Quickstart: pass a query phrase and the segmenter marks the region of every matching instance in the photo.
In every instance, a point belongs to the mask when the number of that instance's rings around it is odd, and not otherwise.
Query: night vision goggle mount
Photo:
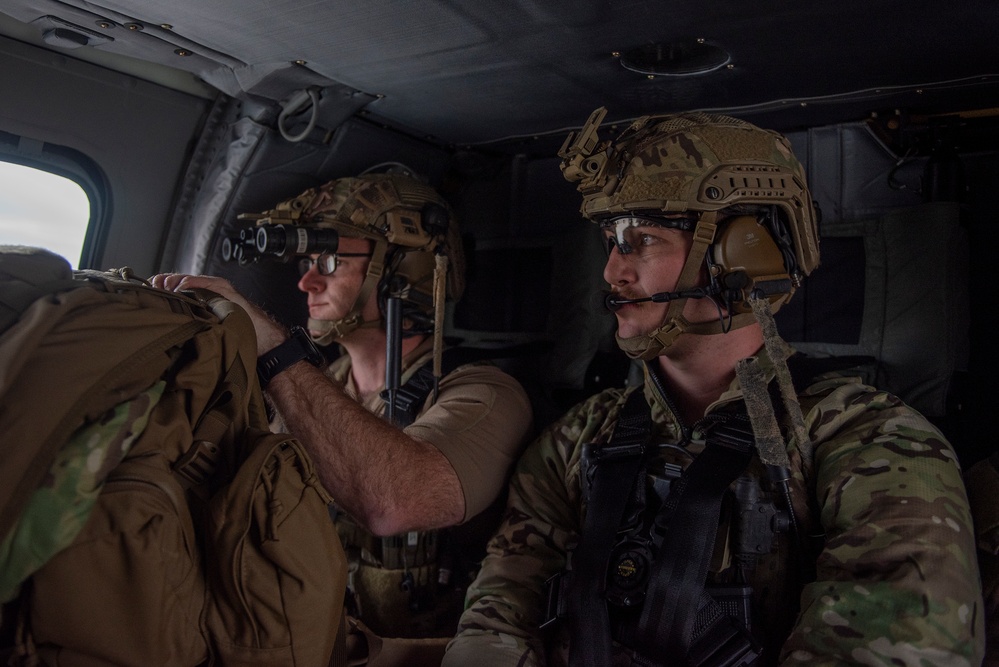
[[[356,200],[358,206],[349,212],[344,202],[332,210],[326,208],[330,198],[325,188],[312,189],[261,214],[244,213],[238,216],[239,220],[250,220],[253,224],[240,229],[237,234],[224,238],[222,246],[223,259],[244,265],[264,258],[287,262],[293,257],[336,252],[340,234],[364,238],[408,249],[422,249],[437,252],[448,232],[449,214],[444,207],[434,202],[426,202],[420,210],[402,207],[379,211],[386,201],[398,203],[399,196],[388,181],[374,181],[365,188],[353,193],[348,201]]]
[[[602,188],[609,192],[617,185],[617,178],[610,182],[603,182],[603,187],[599,187],[599,177],[603,172],[608,160],[608,149],[611,145],[611,141],[600,142],[597,130],[607,113],[607,108],[601,107],[592,112],[585,124],[578,133],[569,133],[557,155],[564,160],[561,167],[566,180],[580,183],[578,189],[584,196]]]

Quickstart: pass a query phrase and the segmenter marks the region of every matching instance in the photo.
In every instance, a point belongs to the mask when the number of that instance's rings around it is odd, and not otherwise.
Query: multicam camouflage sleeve
[[[984,651],[983,611],[971,516],[957,458],[950,445],[926,419],[894,397],[859,384],[849,384],[837,389],[807,415],[815,447],[816,493],[827,541],[817,563],[818,581],[803,588],[801,615],[782,652],[782,665],[837,665],[979,665]]]
[[[781,665],[917,665],[978,666],[984,651],[983,610],[971,517],[957,459],[950,445],[927,420],[894,397],[856,382],[838,385],[805,416],[815,448],[814,484],[826,542],[817,564],[818,579],[801,592],[802,611],[780,655]],[[544,434],[525,454],[512,482],[509,513],[467,598],[467,608],[444,665],[519,665],[562,664],[567,653],[564,637],[542,639],[537,630],[544,605],[544,580],[564,567],[565,552],[575,546],[582,521],[578,458],[582,443],[604,437],[615,419],[621,396],[607,392],[582,405]],[[824,393],[830,389],[817,384],[814,390]]]
[[[579,444],[594,439],[619,401],[620,392],[610,391],[596,396],[579,406],[546,430],[527,450],[519,462],[511,482],[507,514],[499,530],[492,540],[478,577],[468,590],[465,613],[461,617],[457,636],[450,644],[443,665],[453,667],[475,664],[492,667],[544,665],[546,648],[538,630],[545,607],[545,581],[564,568],[567,551],[577,546],[582,512],[579,484]]]

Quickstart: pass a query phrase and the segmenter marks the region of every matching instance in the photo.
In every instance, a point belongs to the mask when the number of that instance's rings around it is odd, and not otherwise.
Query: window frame
[[[6,132],[0,130],[0,161],[32,168],[66,178],[79,185],[90,202],[90,213],[78,264],[79,268],[93,268],[106,242],[112,215],[112,198],[107,178],[96,162],[81,152],[71,148]]]

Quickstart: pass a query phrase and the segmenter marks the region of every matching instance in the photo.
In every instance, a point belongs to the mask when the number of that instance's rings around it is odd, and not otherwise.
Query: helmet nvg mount
[[[361,312],[372,291],[376,291],[383,318],[388,297],[399,297],[402,303],[402,316],[408,323],[405,333],[429,334],[440,328],[445,298],[458,300],[463,290],[464,258],[459,230],[450,207],[433,188],[408,175],[391,173],[365,175],[334,180],[281,203],[261,214],[242,214],[239,219],[255,220],[255,226],[242,231],[238,238],[226,239],[223,246],[223,257],[244,263],[266,257],[284,261],[307,255],[336,251],[340,236],[368,239],[374,244],[365,279],[350,312],[338,321],[309,319],[308,327],[317,343],[327,344],[362,326],[378,326],[379,322],[363,322]]]
[[[559,152],[563,174],[583,194],[582,216],[607,228],[636,223],[630,219],[641,218],[643,223],[692,229],[694,241],[674,290],[690,295],[697,292],[704,268],[711,284],[700,293],[716,299],[728,310],[729,318],[706,323],[689,323],[681,314],[687,297],[670,298],[663,324],[651,333],[617,341],[630,357],[649,360],[661,354],[682,333],[715,334],[755,322],[749,302],[751,296],[766,298],[773,312],[790,299],[795,290],[819,263],[817,216],[800,163],[796,159],[785,136],[727,116],[699,112],[638,117],[615,141],[600,141],[597,131],[607,112],[603,106],[594,111],[581,130],[568,136]]]

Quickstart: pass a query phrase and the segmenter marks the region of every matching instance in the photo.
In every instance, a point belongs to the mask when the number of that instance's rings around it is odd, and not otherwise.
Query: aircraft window
[[[68,178],[23,165],[0,161],[0,244],[28,245],[44,247],[65,257],[74,268],[78,268],[91,213],[91,203],[84,189],[76,182]]]

